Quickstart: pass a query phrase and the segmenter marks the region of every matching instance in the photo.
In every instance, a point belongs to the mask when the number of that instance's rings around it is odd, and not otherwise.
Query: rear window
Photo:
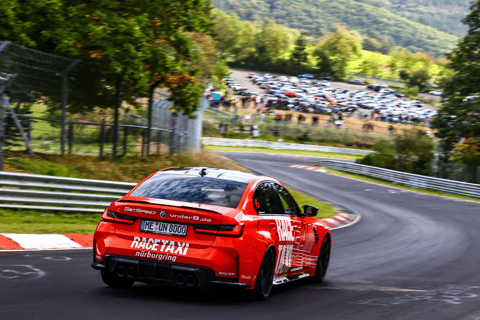
[[[240,182],[215,178],[201,177],[190,177],[183,175],[159,174],[152,177],[143,183],[129,195],[131,196],[180,201],[220,206],[234,208],[238,206],[240,201],[248,184]]]

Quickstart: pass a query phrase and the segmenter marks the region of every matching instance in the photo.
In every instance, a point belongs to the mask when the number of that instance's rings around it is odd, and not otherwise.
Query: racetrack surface
[[[211,290],[192,290],[160,285],[135,284],[132,289],[125,291],[112,289],[104,285],[97,271],[90,268],[92,252],[78,251],[73,252],[25,254],[13,256],[0,256],[0,319],[172,319],[432,319],[480,319],[480,204],[416,193],[323,173],[290,167],[294,164],[312,165],[312,161],[304,158],[256,154],[230,153],[229,157],[245,167],[276,178],[294,188],[341,205],[361,215],[361,221],[350,227],[332,231],[332,258],[326,281],[318,286],[305,281],[275,287],[269,300],[261,302],[253,301],[242,291],[221,289]]]

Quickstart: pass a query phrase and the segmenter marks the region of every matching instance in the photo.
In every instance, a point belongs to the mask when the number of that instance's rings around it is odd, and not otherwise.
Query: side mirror
[[[318,207],[316,207],[309,205],[304,205],[302,207],[304,211],[304,215],[308,217],[315,217],[318,213]]]

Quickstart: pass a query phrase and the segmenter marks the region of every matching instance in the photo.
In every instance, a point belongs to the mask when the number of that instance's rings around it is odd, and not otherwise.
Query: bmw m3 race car
[[[236,171],[205,168],[170,168],[151,174],[120,199],[112,203],[105,211],[94,235],[93,268],[101,271],[101,277],[107,285],[118,288],[128,288],[136,282],[170,282],[181,286],[200,287],[205,288],[212,284],[230,285],[250,290],[262,300],[269,296],[272,286],[308,277],[318,282],[323,281],[329,264],[331,245],[331,232],[315,219],[318,209],[305,204],[302,211],[285,187],[278,181],[272,178]]]

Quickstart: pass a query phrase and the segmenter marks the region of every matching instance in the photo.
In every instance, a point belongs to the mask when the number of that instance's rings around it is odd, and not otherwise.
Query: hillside
[[[438,29],[461,37],[465,35],[468,29],[461,21],[469,12],[470,0],[357,0],[367,3],[384,7],[411,19],[433,27]]]
[[[213,5],[220,10],[230,13],[235,13],[243,20],[267,22],[269,21],[306,31],[308,35],[319,38],[334,31],[335,23],[339,23],[351,30],[355,30],[364,36],[373,33],[391,39],[396,46],[408,49],[413,52],[424,51],[431,51],[437,56],[450,51],[455,47],[458,41],[458,37],[403,17],[387,9],[354,0],[338,0],[334,1],[320,0],[213,0]]]

